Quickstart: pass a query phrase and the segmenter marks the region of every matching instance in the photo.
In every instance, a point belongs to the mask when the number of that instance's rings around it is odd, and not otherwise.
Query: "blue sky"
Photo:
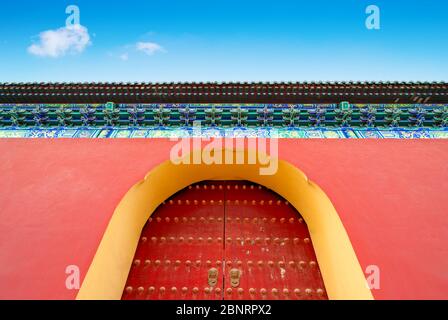
[[[256,1],[248,0],[204,1],[200,0],[180,1],[173,0],[79,1],[50,1],[2,0],[0,10],[0,82],[53,81],[306,81],[353,80],[448,81],[448,0],[370,0]],[[64,33],[67,5],[78,5],[80,12],[81,34]],[[380,10],[381,30],[368,30],[364,24],[367,16],[365,12],[367,5],[376,5]],[[45,43],[42,37],[49,34],[58,36]]]

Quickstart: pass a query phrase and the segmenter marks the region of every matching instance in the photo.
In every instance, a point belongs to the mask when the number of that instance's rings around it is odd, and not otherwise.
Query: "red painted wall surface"
[[[174,142],[162,139],[127,140],[113,139],[36,139],[1,139],[0,144],[0,299],[72,299],[76,297],[77,290],[67,290],[65,286],[65,267],[74,264],[79,266],[83,279],[114,209],[127,190],[156,165],[169,157],[169,151]],[[448,299],[448,188],[448,140],[299,140],[281,139],[279,147],[280,157],[294,164],[303,171],[327,193],[339,213],[363,268],[372,264],[379,266],[381,271],[381,289],[372,291],[376,299]]]

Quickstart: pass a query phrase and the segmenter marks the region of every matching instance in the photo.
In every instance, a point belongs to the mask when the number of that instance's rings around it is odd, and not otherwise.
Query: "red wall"
[[[162,139],[12,139],[1,139],[0,144],[0,299],[72,299],[76,297],[77,290],[67,290],[65,286],[65,269],[67,265],[78,265],[84,277],[114,209],[127,190],[157,164],[167,159],[173,142]],[[448,299],[448,152],[448,140],[303,140],[281,139],[279,147],[280,157],[296,165],[323,189],[332,200],[345,226],[363,268],[372,264],[379,265],[381,272],[381,289],[372,291],[376,299]]]

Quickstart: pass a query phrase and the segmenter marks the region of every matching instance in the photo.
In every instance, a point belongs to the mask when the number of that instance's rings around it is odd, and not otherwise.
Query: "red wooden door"
[[[148,221],[143,229],[141,237],[123,294],[123,299],[323,299],[327,298],[315,255],[306,225],[297,211],[278,195],[265,188],[248,182],[238,181],[210,181],[196,184],[174,195],[160,206]]]

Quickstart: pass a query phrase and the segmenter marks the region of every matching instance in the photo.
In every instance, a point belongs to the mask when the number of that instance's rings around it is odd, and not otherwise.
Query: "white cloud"
[[[165,50],[163,47],[156,43],[150,42],[138,42],[136,45],[136,49],[143,52],[148,55],[152,55],[158,52],[165,52]]]
[[[82,53],[90,43],[90,36],[87,29],[83,26],[79,25],[72,25],[53,30],[42,31],[39,35],[39,43],[28,46],[28,53],[38,56],[56,58],[63,56],[69,53],[73,54]]]
[[[121,55],[120,54],[119,58],[124,61],[126,61],[130,58],[129,57],[128,53],[125,53]]]

